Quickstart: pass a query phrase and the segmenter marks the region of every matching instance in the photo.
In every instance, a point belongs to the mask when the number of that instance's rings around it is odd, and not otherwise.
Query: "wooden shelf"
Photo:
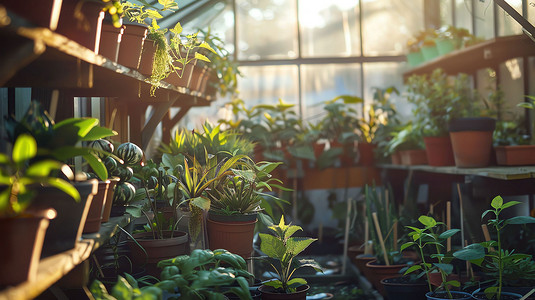
[[[435,69],[440,68],[449,74],[466,73],[471,74],[481,69],[490,68],[496,69],[500,64],[510,59],[520,57],[535,56],[535,42],[525,35],[516,35],[514,36],[498,37],[439,57],[420,66],[414,68],[408,71],[403,74],[404,79],[412,75],[418,75],[429,74]]]
[[[411,166],[386,164],[384,165],[379,165],[380,168],[387,169],[391,169],[420,171],[445,174],[460,175],[466,175],[479,176],[504,180],[511,180],[535,178],[535,166],[516,166],[512,167],[504,166],[494,166],[483,168],[458,168],[454,166],[442,167],[436,167],[425,165],[417,165]]]
[[[99,232],[92,234],[86,234],[82,236],[82,240],[77,243],[74,249],[42,259],[39,264],[37,277],[36,281],[24,282],[16,286],[6,288],[0,291],[0,300],[7,300],[32,299],[38,296],[64,276],[75,267],[85,260],[89,258],[91,254],[111,237],[116,234],[120,227],[123,227],[130,223],[132,218],[128,213],[123,216],[110,218],[109,222],[103,223]]]

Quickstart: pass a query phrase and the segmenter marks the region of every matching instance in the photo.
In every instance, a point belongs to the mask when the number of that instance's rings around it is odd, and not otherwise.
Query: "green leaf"
[[[206,211],[210,209],[210,200],[206,198],[202,197],[197,197],[190,200],[192,204],[200,208],[201,209]]]
[[[482,245],[478,244],[471,244],[473,245],[469,245],[464,248],[453,253],[453,256],[459,259],[469,261],[480,259],[484,258],[485,254],[485,249]]]
[[[501,196],[497,196],[492,200],[491,205],[493,208],[498,209],[502,207],[503,203],[503,198]]]
[[[204,48],[212,52],[212,53],[216,53],[216,51],[205,41],[203,41],[199,46],[200,48]]]
[[[56,170],[61,168],[62,164],[62,163],[52,160],[42,160],[44,161],[39,161],[29,166],[27,170],[26,171],[26,176],[44,177],[48,176],[52,170]]]
[[[268,282],[263,282],[263,284],[269,286],[273,287],[277,289],[278,288],[282,288],[282,282],[280,280],[276,279],[277,280],[266,281]]]
[[[423,268],[419,265],[414,265],[410,267],[405,271],[404,275],[411,273],[418,270],[420,270]]]
[[[510,201],[508,202],[503,204],[501,207],[502,210],[510,207],[516,205],[521,204],[521,202],[517,201]]]
[[[127,281],[126,279],[121,276],[118,276],[118,280],[117,283],[113,286],[111,294],[114,297],[118,299],[132,299],[133,294],[132,287]]]
[[[437,223],[435,219],[431,217],[423,215],[418,218],[418,219],[420,222],[421,223],[426,227],[432,228],[432,227],[436,226]]]
[[[277,238],[269,234],[259,233],[259,235],[261,239],[261,245],[260,247],[262,252],[263,252],[270,257],[280,260],[282,260],[286,252],[286,248],[283,242]]]
[[[287,285],[291,287],[296,288],[300,286],[308,284],[307,283],[307,281],[305,279],[301,278],[293,278],[287,282]]]
[[[435,266],[446,273],[447,274],[451,274],[453,270],[453,265],[449,264],[437,263],[433,263],[434,267]]]
[[[5,164],[9,163],[10,160],[8,156],[2,153],[0,153],[0,164]]]
[[[101,180],[105,181],[108,177],[108,173],[106,168],[104,164],[100,158],[95,155],[91,153],[82,156],[85,158],[95,173]]]
[[[505,223],[508,224],[531,224],[535,223],[535,219],[534,217],[526,216],[517,216],[506,220]]]
[[[450,280],[452,281],[448,281],[444,283],[445,286],[449,286],[448,285],[455,287],[460,287],[460,282],[456,280]]]
[[[70,118],[55,124],[53,128],[57,135],[62,135],[60,134],[65,133],[70,136],[70,133],[76,133],[78,140],[80,140],[84,137],[90,132],[92,128],[98,125],[98,119],[94,118]]]
[[[416,244],[415,242],[407,242],[405,243],[400,247],[400,251],[402,251]]]
[[[317,239],[302,237],[292,237],[287,240],[286,247],[286,251],[290,253],[295,256],[296,256],[306,249],[310,244],[317,240]]]
[[[197,59],[207,62],[211,62],[206,56],[197,52],[195,52],[195,54],[194,58]]]
[[[114,136],[118,134],[116,131],[109,129],[105,127],[95,126],[80,140],[85,141],[93,141],[107,137]]]
[[[12,154],[12,159],[16,164],[20,164],[35,157],[37,150],[37,144],[34,138],[27,134],[21,134],[17,139],[13,147]]]
[[[460,232],[460,229],[451,229],[446,231],[445,231],[439,235],[439,239],[440,239],[444,240],[449,238],[454,235],[458,232]]]

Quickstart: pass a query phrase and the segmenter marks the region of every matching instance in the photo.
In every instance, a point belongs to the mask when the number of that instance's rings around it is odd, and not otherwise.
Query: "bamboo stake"
[[[485,224],[483,224],[481,225],[485,240],[486,242],[490,241],[490,236],[487,225]],[[494,251],[494,248],[492,247],[489,249],[492,251]]]
[[[535,288],[534,288],[526,294],[521,298],[518,300],[524,300],[526,299],[534,293],[535,293]]]
[[[347,260],[348,244],[350,226],[350,222],[351,204],[352,201],[351,198],[347,198],[347,205],[346,222],[344,240],[344,246],[343,257],[347,259],[343,259],[342,274],[345,275],[346,273]]]
[[[380,245],[382,249],[385,262],[388,267],[390,265],[383,238],[380,226],[378,220],[377,214],[375,211],[372,215],[376,230],[380,244]]]
[[[429,211],[430,215],[433,215],[434,213],[434,206],[435,205],[431,204],[430,205]]]
[[[398,222],[396,221],[393,226],[393,231],[394,251],[397,251],[398,232]]]
[[[368,218],[365,218],[364,222],[365,240],[364,254],[372,254],[371,251],[371,247],[369,241],[369,227]],[[364,211],[366,210],[366,206],[364,204]]]
[[[460,225],[461,241],[465,241],[464,230],[464,212],[463,205],[462,196],[460,188],[460,184],[457,184],[457,189],[459,198],[460,214]]]
[[[447,230],[450,230],[451,228],[451,203],[449,200],[446,204],[446,222]],[[447,252],[451,251],[451,237],[447,239]]]

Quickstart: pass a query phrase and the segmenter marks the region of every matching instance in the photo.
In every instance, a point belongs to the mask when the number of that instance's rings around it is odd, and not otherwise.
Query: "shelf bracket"
[[[146,151],[150,140],[155,132],[156,128],[168,111],[178,99],[180,96],[177,95],[168,101],[163,103],[157,104],[154,105],[154,111],[148,121],[143,128],[141,132],[142,150]]]

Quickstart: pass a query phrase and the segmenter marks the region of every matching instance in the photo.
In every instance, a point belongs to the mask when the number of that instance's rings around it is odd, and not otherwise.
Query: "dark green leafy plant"
[[[433,292],[429,274],[435,270],[439,272],[441,277],[441,286],[437,289],[444,288],[450,300],[452,297],[449,286],[459,287],[461,282],[454,280],[447,280],[447,276],[453,272],[453,266],[448,262],[451,261],[451,257],[446,257],[442,250],[444,241],[445,241],[461,230],[457,229],[452,229],[439,233],[437,230],[439,226],[445,224],[438,222],[433,218],[428,216],[420,216],[418,220],[425,228],[418,228],[411,226],[405,226],[412,231],[408,235],[412,240],[402,245],[400,249],[402,251],[413,246],[417,247],[421,259],[421,263],[412,266],[405,271],[405,275],[417,271],[421,271],[426,275],[430,292]],[[431,255],[431,258],[437,259],[437,263],[430,263],[426,262],[426,256],[423,249],[427,247],[433,248],[435,249],[435,253]]]
[[[487,224],[496,230],[497,241],[492,240],[480,243],[472,244],[454,253],[454,257],[471,262],[479,266],[483,266],[494,270],[493,272],[496,277],[494,285],[485,289],[485,293],[489,299],[495,298],[499,300],[501,296],[504,274],[508,272],[504,271],[512,266],[517,265],[527,258],[531,259],[531,255],[516,253],[503,248],[501,232],[508,225],[517,225],[535,223],[535,218],[528,216],[518,216],[507,219],[500,219],[500,214],[505,209],[521,203],[517,201],[511,201],[504,203],[502,196],[496,196],[491,203],[492,209],[486,210],[482,215],[482,220],[488,215],[492,215],[495,217],[488,219]]]
[[[23,213],[30,203],[34,195],[31,186],[40,184],[57,188],[66,193],[78,202],[80,198],[79,193],[71,184],[64,180],[50,175],[51,172],[67,168],[68,173],[70,170],[68,167],[54,160],[42,160],[29,164],[29,162],[37,155],[37,144],[34,138],[27,134],[22,134],[17,137],[13,147],[11,158],[0,152],[0,186],[8,186],[0,192],[0,217],[14,217]]]
[[[271,259],[275,261],[269,263],[278,275],[278,279],[263,283],[266,285],[273,287],[282,293],[294,293],[297,287],[308,284],[306,280],[302,278],[292,278],[295,271],[300,268],[305,267],[312,267],[318,272],[322,271],[317,263],[312,260],[308,260],[304,259],[296,261],[296,257],[303,251],[313,242],[318,239],[303,237],[291,237],[298,231],[303,230],[300,226],[285,224],[284,220],[284,216],[282,216],[278,225],[273,225],[269,227],[273,234],[260,233],[261,243],[260,247],[262,252],[266,254]]]

